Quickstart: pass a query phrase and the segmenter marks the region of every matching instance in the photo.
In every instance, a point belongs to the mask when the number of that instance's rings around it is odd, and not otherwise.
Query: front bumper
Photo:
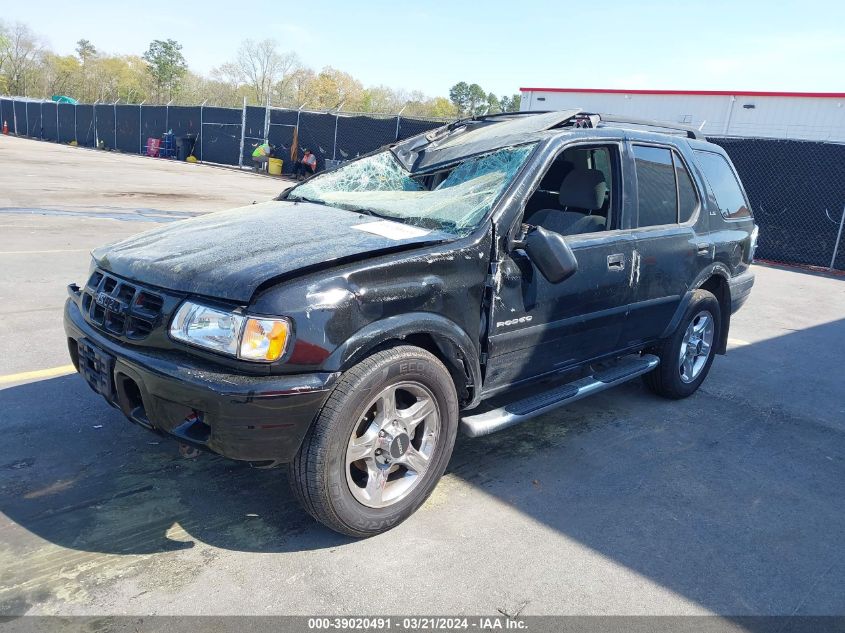
[[[204,363],[159,350],[139,349],[117,343],[88,324],[83,318],[75,301],[68,299],[64,313],[64,325],[72,361],[91,387],[132,421],[153,431],[170,435],[181,441],[229,458],[267,465],[292,460],[339,374],[335,373],[318,373],[284,376],[255,376],[227,373]]]

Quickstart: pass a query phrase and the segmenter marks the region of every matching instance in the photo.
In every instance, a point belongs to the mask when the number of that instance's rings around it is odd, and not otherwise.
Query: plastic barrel
[[[273,158],[269,158],[268,165],[268,171],[270,175],[275,175],[280,176],[282,173],[283,163],[283,159]]]

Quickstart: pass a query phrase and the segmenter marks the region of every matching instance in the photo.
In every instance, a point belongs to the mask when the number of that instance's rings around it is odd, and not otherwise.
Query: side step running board
[[[627,357],[614,366],[573,382],[555,387],[547,391],[508,403],[498,408],[463,416],[460,423],[461,430],[470,437],[479,437],[509,427],[557,408],[625,382],[650,371],[659,364],[658,356],[644,354],[644,355]]]

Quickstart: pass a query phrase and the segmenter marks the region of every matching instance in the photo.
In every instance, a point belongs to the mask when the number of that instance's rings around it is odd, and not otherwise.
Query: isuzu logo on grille
[[[95,302],[102,307],[112,312],[121,313],[124,308],[123,304],[117,299],[104,292],[99,292],[95,298]]]

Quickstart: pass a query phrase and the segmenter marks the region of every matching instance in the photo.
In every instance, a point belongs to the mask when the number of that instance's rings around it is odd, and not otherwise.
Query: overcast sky
[[[27,22],[57,53],[72,53],[76,39],[85,38],[109,53],[142,53],[153,39],[173,38],[180,42],[191,69],[203,73],[233,57],[241,39],[275,38],[282,49],[295,50],[306,64],[318,69],[328,64],[353,74],[366,85],[380,84],[444,96],[457,81],[477,82],[486,90],[501,94],[517,92],[520,87],[641,88],[826,91],[845,91],[845,2],[722,1],[692,2],[633,1],[629,2],[494,1],[410,2],[373,0],[347,1],[310,0],[170,2],[151,0],[140,2],[41,0],[5,3],[1,19]]]

